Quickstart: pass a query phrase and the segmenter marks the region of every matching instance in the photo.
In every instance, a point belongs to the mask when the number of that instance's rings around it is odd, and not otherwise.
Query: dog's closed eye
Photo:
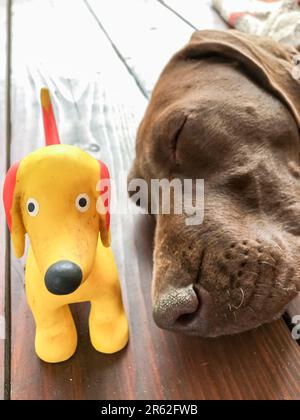
[[[179,138],[183,130],[188,118],[188,115],[180,109],[167,109],[155,123],[152,129],[152,135],[154,147],[153,152],[152,159],[160,163],[164,166],[169,165],[173,166],[178,163],[177,149]]]

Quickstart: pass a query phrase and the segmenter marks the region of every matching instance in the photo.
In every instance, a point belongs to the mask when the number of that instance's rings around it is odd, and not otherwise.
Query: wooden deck
[[[129,169],[134,153],[135,132],[145,109],[154,84],[163,66],[171,55],[186,42],[195,28],[226,28],[225,24],[211,8],[209,0],[100,0],[0,0],[0,168],[2,179],[9,165],[43,144],[42,122],[39,101],[40,86],[48,86],[51,91],[61,136],[64,143],[76,144],[104,160],[110,168],[113,177]],[[123,352],[110,356],[98,354],[90,345],[87,326],[88,304],[75,305],[73,310],[79,333],[79,346],[76,354],[70,361],[57,365],[44,364],[34,355],[34,324],[24,295],[24,260],[18,262],[10,252],[4,217],[1,209],[0,217],[0,321],[6,318],[6,339],[0,335],[0,399],[273,399],[300,399],[300,348],[292,338],[287,324],[282,320],[242,335],[211,340],[184,337],[160,330],[154,324],[151,314],[150,287],[151,283],[153,223],[150,217],[123,215],[113,217],[112,226],[113,247],[121,276],[124,299],[130,323],[130,344]],[[291,306],[290,315],[300,314],[299,300]]]

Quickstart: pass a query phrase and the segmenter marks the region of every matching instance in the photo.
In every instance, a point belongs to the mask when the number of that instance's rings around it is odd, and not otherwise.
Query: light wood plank
[[[196,30],[211,29],[224,30],[228,29],[228,26],[218,13],[213,9],[212,4],[212,0],[184,0],[186,1],[178,0],[157,0],[168,7],[176,13],[189,24],[193,26]]]
[[[7,140],[6,123],[7,105],[6,101],[7,85],[7,22],[8,0],[0,0],[0,51],[1,55],[0,66],[0,145],[0,179],[1,191],[7,169]],[[6,222],[3,208],[1,206],[0,217],[0,400],[4,399],[5,395],[5,311],[6,285],[8,250],[8,243]],[[7,341],[11,338],[6,337]]]
[[[131,70],[139,82],[145,89],[149,97],[157,79],[163,68],[173,54],[187,43],[194,30],[155,0],[127,0],[121,2],[117,0],[105,0],[100,2],[96,0],[87,0],[86,3],[90,6],[98,21],[103,26]]]
[[[65,364],[51,365],[40,362],[33,353],[34,329],[32,318],[25,299],[23,283],[23,264],[12,259],[12,399],[180,399],[207,398],[232,399],[300,399],[300,352],[296,343],[292,341],[288,330],[282,321],[239,336],[208,340],[183,337],[160,330],[152,323],[151,290],[153,222],[146,216],[114,215],[112,222],[113,247],[121,276],[124,299],[130,323],[130,342],[128,348],[117,354],[109,356],[96,353],[90,345],[87,324],[88,305],[75,306],[74,311],[79,333],[79,347],[75,356]],[[135,131],[147,103],[135,81],[108,42],[106,37],[84,3],[78,0],[27,1],[15,0],[13,27],[13,89],[12,154],[14,159],[19,159],[43,144],[42,125],[38,101],[40,85],[47,84],[51,90],[63,142],[77,144],[87,150],[99,148],[95,155],[107,162],[113,177],[129,167],[133,156]]]

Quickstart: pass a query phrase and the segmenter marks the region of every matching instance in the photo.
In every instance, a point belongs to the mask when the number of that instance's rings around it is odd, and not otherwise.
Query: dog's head
[[[93,268],[95,256],[98,244],[99,233],[104,246],[110,245],[108,201],[99,195],[99,180],[108,179],[108,172],[106,166],[75,146],[57,144],[53,144],[31,153],[20,162],[12,166],[7,175],[4,186],[4,202],[7,219],[11,234],[15,254],[19,258],[24,254],[25,242],[25,234],[28,234],[35,259],[41,274],[49,291],[59,295],[72,293],[87,279]]]
[[[195,34],[189,44],[174,57],[164,70],[154,90],[148,109],[139,129],[137,140],[136,158],[129,178],[144,178],[150,186],[152,178],[205,179],[204,221],[201,225],[191,226],[185,224],[186,216],[178,214],[158,214],[157,219],[154,259],[153,304],[154,320],[163,328],[207,336],[236,333],[272,320],[281,314],[289,301],[296,296],[300,286],[300,140],[299,136],[300,118],[300,83],[292,77],[292,61],[290,51],[276,43],[232,32],[203,31]]]

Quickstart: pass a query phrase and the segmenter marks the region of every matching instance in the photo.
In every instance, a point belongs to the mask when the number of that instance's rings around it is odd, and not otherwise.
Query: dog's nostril
[[[56,295],[64,295],[69,294],[73,292],[80,286],[83,276],[82,271],[80,267],[74,263],[70,261],[59,261],[51,266],[47,271],[45,277],[45,284],[48,291]]]
[[[177,289],[172,290],[160,297],[158,301],[154,304],[153,315],[155,321],[158,326],[162,328],[172,329],[178,327],[188,324],[200,307],[201,305],[201,298],[191,285],[185,288]]]

